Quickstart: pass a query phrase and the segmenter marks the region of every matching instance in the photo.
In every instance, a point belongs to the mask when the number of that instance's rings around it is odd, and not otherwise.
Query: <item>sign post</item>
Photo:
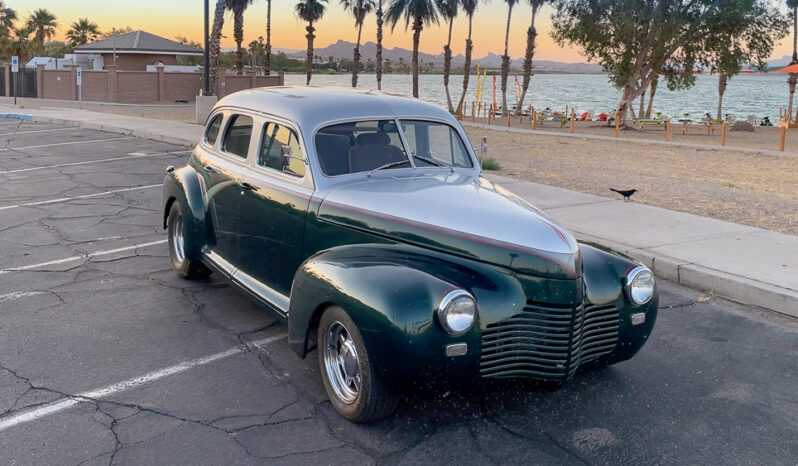
[[[82,68],[77,66],[76,71],[76,78],[78,90],[79,98],[79,107],[82,108]]]
[[[17,93],[19,77],[19,56],[12,56],[12,67],[11,71],[14,73],[14,105],[17,106]]]

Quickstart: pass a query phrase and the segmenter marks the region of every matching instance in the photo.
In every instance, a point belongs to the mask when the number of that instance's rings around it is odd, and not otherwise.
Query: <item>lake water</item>
[[[532,104],[538,109],[548,108],[563,111],[566,105],[579,111],[612,112],[618,102],[621,93],[612,86],[605,75],[539,74],[532,77],[525,105]],[[723,112],[733,114],[740,118],[752,114],[760,117],[769,116],[772,121],[777,121],[779,109],[787,107],[789,96],[786,74],[779,73],[763,74],[745,74],[736,76],[729,81],[725,95]],[[696,85],[689,90],[672,92],[668,91],[662,79],[655,95],[654,109],[675,118],[687,112],[697,118],[707,112],[714,116],[717,110],[717,75],[697,75]],[[445,107],[446,103],[442,75],[419,75],[419,90],[420,98]],[[412,75],[383,75],[383,90],[409,95],[412,91]],[[351,75],[319,75],[312,76],[312,85],[350,86]],[[450,90],[455,105],[462,89],[462,75],[455,75],[450,78]],[[359,77],[359,87],[376,88],[376,75],[364,74]],[[305,74],[285,74],[285,81],[288,85],[305,83]],[[491,83],[492,79],[490,75],[483,91],[483,101],[489,102],[492,98]],[[466,98],[469,102],[474,100],[476,77],[472,75],[469,84],[469,92]],[[508,85],[508,100],[515,103],[514,79],[511,75]],[[497,75],[497,102],[501,103],[500,79]]]

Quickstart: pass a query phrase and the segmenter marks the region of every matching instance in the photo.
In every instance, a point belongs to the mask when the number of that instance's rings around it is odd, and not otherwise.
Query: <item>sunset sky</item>
[[[59,25],[56,39],[62,39],[70,24],[80,17],[87,17],[103,30],[119,27],[128,26],[173,39],[177,34],[202,42],[203,6],[201,0],[5,0],[6,5],[16,10],[20,18],[25,18],[36,8],[46,8],[57,16]],[[490,52],[503,54],[503,37],[507,11],[504,1],[494,0],[479,6],[474,19],[475,57],[481,57]],[[306,45],[304,23],[297,19],[293,12],[294,1],[274,0],[272,8],[272,41],[274,47],[305,50]],[[341,39],[354,42],[357,37],[353,19],[344,12],[336,0],[329,3],[327,12],[317,26],[316,47],[322,47]],[[538,45],[535,58],[541,60],[555,60],[565,62],[585,62],[577,49],[558,47],[549,36],[551,7],[544,7],[538,17]],[[531,10],[526,2],[522,2],[513,9],[510,43],[510,55],[515,58],[523,56],[526,44],[526,32],[531,16]],[[245,45],[259,36],[265,36],[266,0],[255,0],[245,14]],[[441,53],[446,39],[446,28],[442,25],[425,29],[422,33],[420,49],[428,53]],[[384,47],[412,48],[411,30],[406,32],[401,22],[392,33],[388,26],[384,39]],[[463,54],[467,25],[466,18],[462,15],[455,19],[453,35],[453,52]],[[376,40],[376,20],[373,14],[367,18],[363,33],[363,42]],[[232,36],[232,18],[228,13],[224,31],[223,47],[235,46]],[[790,41],[786,37],[775,50],[774,59],[791,53]]]

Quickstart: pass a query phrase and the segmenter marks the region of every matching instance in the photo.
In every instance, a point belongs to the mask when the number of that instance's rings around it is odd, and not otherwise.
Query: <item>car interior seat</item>
[[[408,159],[403,150],[391,144],[390,137],[386,132],[375,132],[373,133],[364,133],[357,136],[356,141],[356,145],[349,149],[349,165],[352,172],[368,171],[393,162],[397,162]]]

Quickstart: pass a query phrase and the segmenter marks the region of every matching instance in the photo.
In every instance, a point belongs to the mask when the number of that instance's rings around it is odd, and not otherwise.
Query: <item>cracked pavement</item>
[[[302,361],[287,348],[284,326],[213,276],[202,281],[183,281],[172,272],[165,243],[134,247],[163,240],[160,185],[166,166],[185,162],[187,150],[166,144],[86,130],[40,131],[65,128],[58,125],[0,120],[0,417],[0,423],[71,399],[71,406],[0,429],[0,461],[4,464],[419,464],[796,464],[798,441],[798,321],[661,281],[661,311],[651,340],[634,359],[603,370],[580,374],[559,391],[526,382],[488,383],[440,393],[407,393],[393,417],[368,425],[354,425],[340,418],[327,400],[318,371],[316,352]],[[147,374],[236,348],[230,355],[96,398],[84,394]],[[74,260],[21,270],[13,269],[78,257]],[[62,198],[72,199],[34,206],[22,205]],[[118,190],[91,198],[74,197]]]

